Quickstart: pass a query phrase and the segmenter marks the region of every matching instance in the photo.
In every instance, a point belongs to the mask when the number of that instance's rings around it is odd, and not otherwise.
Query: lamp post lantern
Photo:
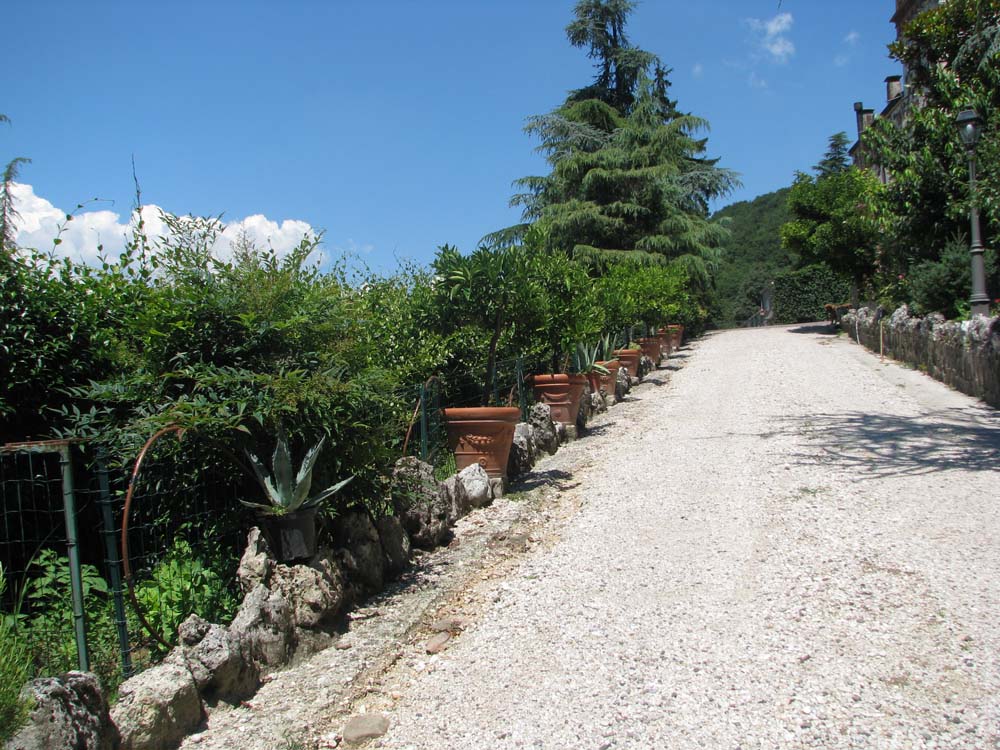
[[[981,134],[983,122],[982,117],[973,109],[961,111],[956,119],[956,126],[968,156],[970,180],[970,207],[971,241],[970,247],[972,280],[972,291],[970,299],[971,314],[988,316],[990,300],[985,288],[985,272],[979,213],[976,201],[976,147]]]

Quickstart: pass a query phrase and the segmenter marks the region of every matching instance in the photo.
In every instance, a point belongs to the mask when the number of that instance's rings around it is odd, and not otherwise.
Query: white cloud
[[[228,258],[231,254],[231,244],[243,233],[258,246],[263,247],[271,246],[280,255],[286,254],[297,246],[306,235],[315,235],[316,233],[308,223],[300,220],[283,220],[280,224],[260,214],[255,214],[241,220],[227,223],[215,246],[216,255],[221,258]]]
[[[756,72],[751,72],[749,78],[748,83],[751,88],[760,89],[768,89],[768,84],[766,80],[759,77]]]
[[[120,214],[110,210],[81,210],[67,221],[67,212],[34,193],[32,185],[15,183],[12,189],[16,209],[20,215],[16,240],[18,245],[48,251],[93,265],[99,262],[100,254],[115,258],[124,249],[127,238],[132,234],[138,215],[134,210],[125,223]],[[231,256],[233,243],[242,231],[257,245],[263,247],[270,245],[280,255],[286,254],[300,243],[305,234],[317,234],[306,221],[288,219],[278,222],[257,213],[237,221],[224,222],[224,228],[213,249],[217,258],[226,259]],[[160,207],[146,204],[142,209],[145,235],[151,240],[169,235],[168,230],[160,215]],[[56,238],[62,241],[57,245],[53,244]]]
[[[704,68],[703,64],[699,62],[694,65],[692,69],[692,74],[694,78],[699,79],[703,77],[704,73]]]
[[[856,47],[860,40],[860,36],[859,32],[852,30],[843,38],[842,42],[849,50],[838,53],[834,58],[833,63],[836,67],[845,67],[852,61],[852,54],[849,49]]]
[[[793,25],[793,14],[785,12],[777,15],[766,23],[765,28],[768,37],[774,37],[789,31]]]
[[[795,52],[795,45],[787,35],[791,31],[794,21],[792,14],[785,11],[768,20],[764,20],[753,18],[748,19],[747,23],[755,33],[759,47],[774,61],[780,63],[786,63]]]

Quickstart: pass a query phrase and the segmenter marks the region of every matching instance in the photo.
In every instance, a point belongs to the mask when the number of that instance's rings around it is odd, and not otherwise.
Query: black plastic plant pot
[[[280,562],[292,562],[310,559],[315,555],[317,547],[316,518],[317,507],[278,515],[268,515],[263,519],[275,554]]]

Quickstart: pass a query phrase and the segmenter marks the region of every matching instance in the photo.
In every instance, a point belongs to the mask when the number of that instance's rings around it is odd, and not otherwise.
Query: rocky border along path
[[[550,542],[563,522],[579,509],[582,495],[574,474],[590,464],[602,444],[634,428],[629,425],[641,415],[643,394],[668,383],[672,373],[684,365],[686,354],[668,360],[631,392],[625,401],[594,417],[586,438],[563,445],[556,454],[539,461],[533,472],[513,486],[506,497],[461,519],[454,529],[455,538],[449,546],[430,553],[417,553],[412,570],[377,596],[348,614],[348,627],[336,645],[270,677],[254,697],[235,708],[221,704],[212,710],[205,730],[186,737],[181,750],[281,750],[285,748],[335,747],[341,743],[341,729],[353,714],[365,711],[366,701],[394,698],[380,689],[385,674],[405,655],[419,652],[429,659],[426,647],[431,640],[445,641],[472,623],[487,603],[478,592],[484,583],[503,579],[526,551]]]

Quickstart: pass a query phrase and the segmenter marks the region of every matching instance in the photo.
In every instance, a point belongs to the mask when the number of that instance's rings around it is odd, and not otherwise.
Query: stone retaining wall
[[[925,317],[912,316],[905,304],[887,318],[881,309],[862,308],[845,314],[839,322],[842,330],[867,348],[917,368],[958,390],[1000,408],[1000,317],[986,318],[979,316],[969,321],[949,321],[939,314],[932,314]]]

